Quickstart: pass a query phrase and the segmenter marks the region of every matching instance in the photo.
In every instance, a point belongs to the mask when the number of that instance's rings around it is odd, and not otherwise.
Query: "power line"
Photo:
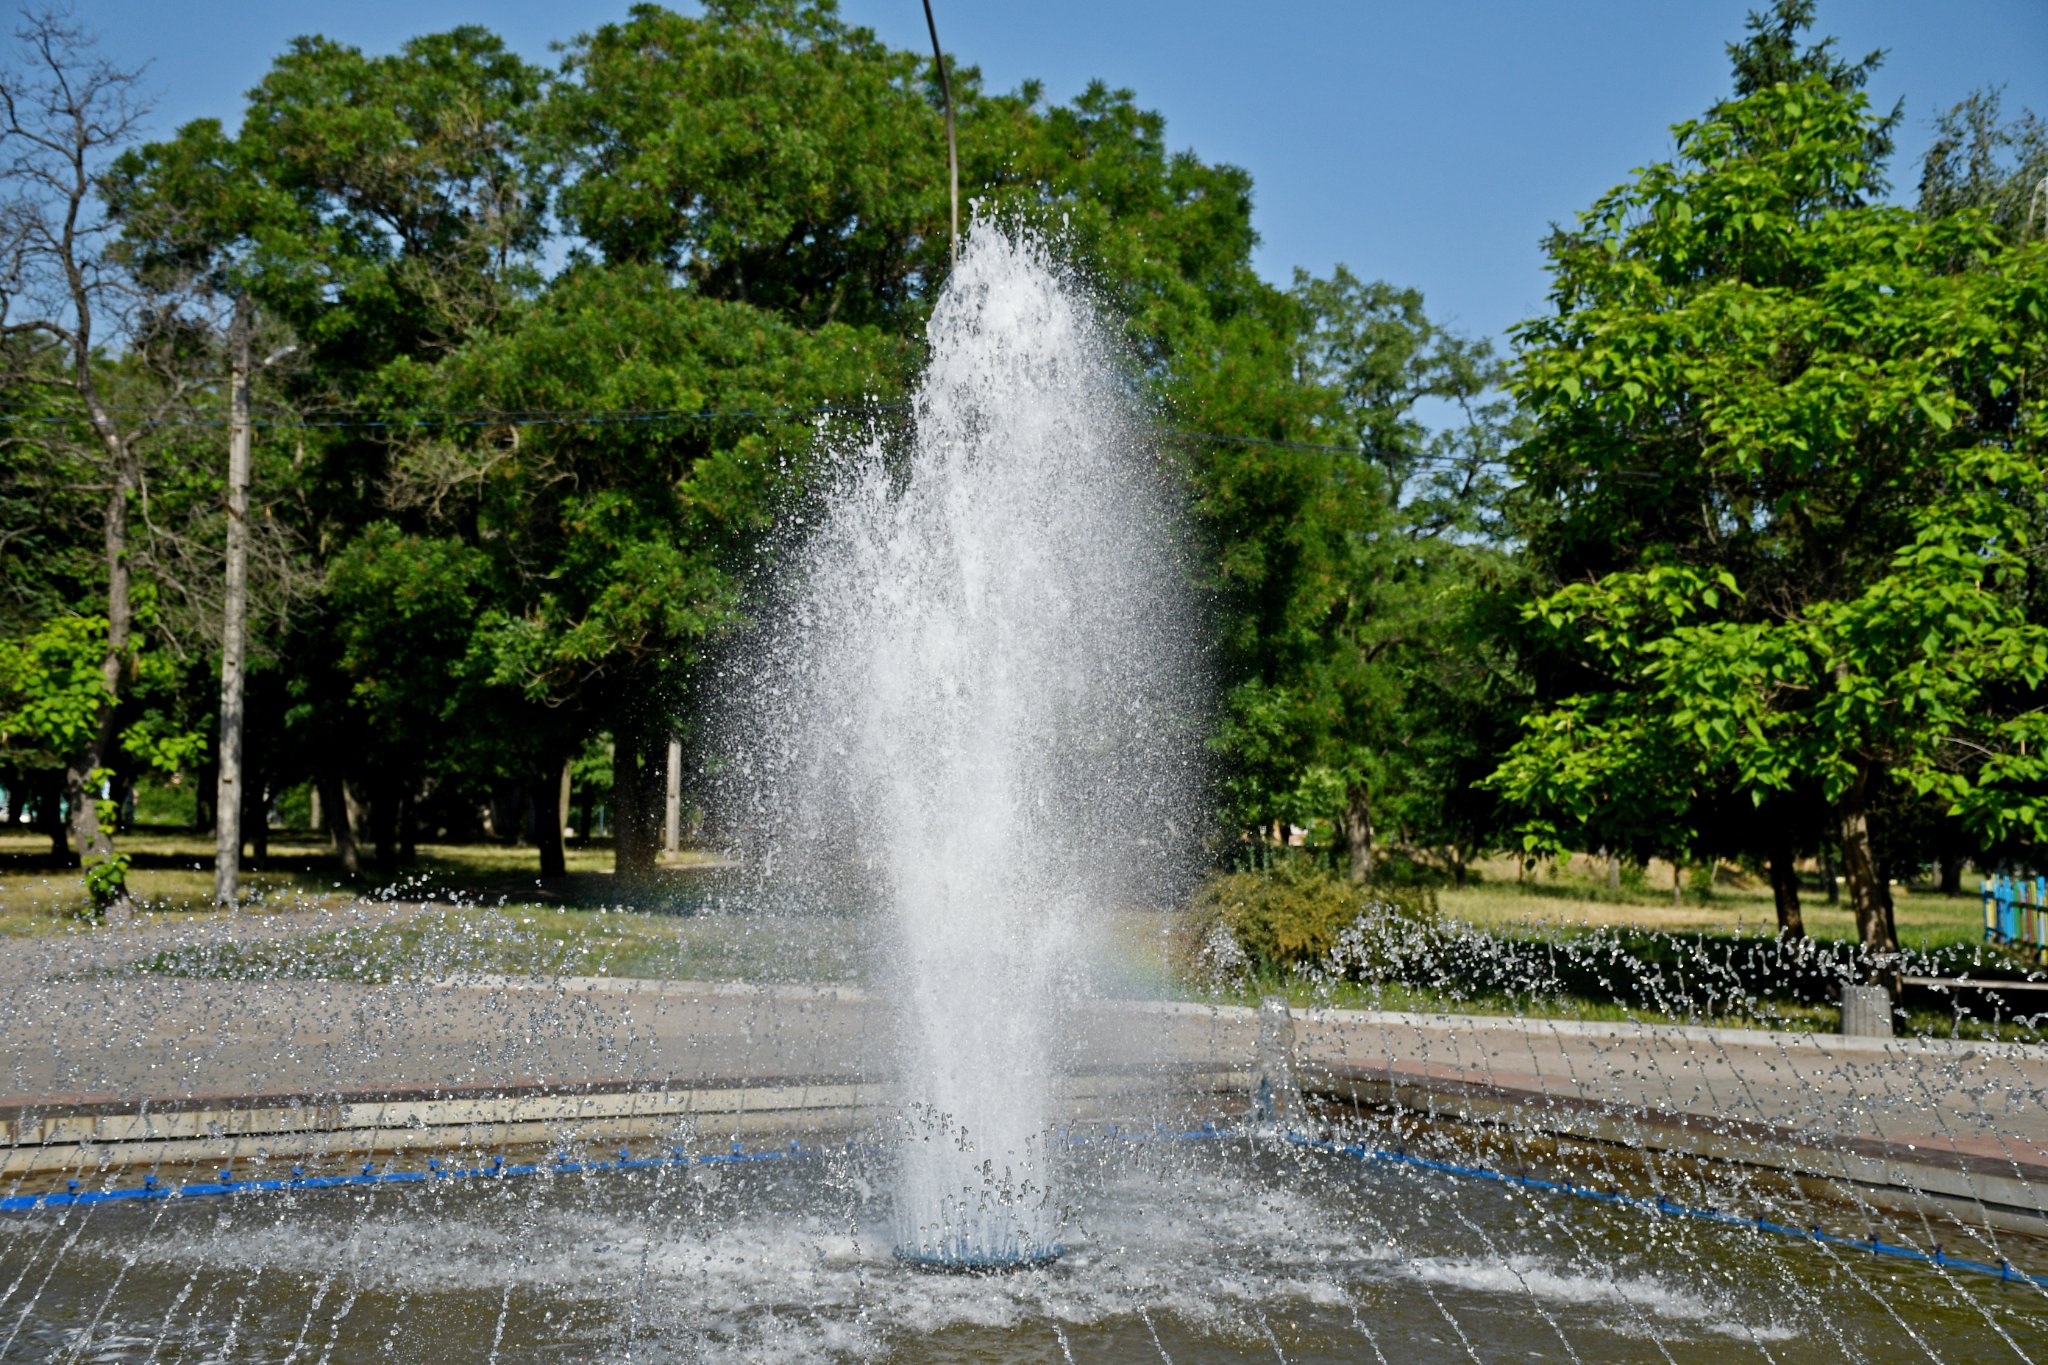
[[[689,409],[452,409],[418,410],[379,417],[323,418],[290,415],[253,418],[251,425],[259,429],[397,432],[499,428],[630,426],[821,418],[852,418],[909,411],[913,404],[897,401],[856,404],[819,404],[773,408]],[[1283,450],[1402,465],[1514,472],[1515,464],[1505,459],[1397,451],[1169,428],[1159,434],[1172,440]],[[219,429],[229,425],[228,419],[180,414],[136,419],[144,429]],[[59,425],[79,422],[81,417],[0,413],[0,425]],[[1553,468],[1556,473],[1603,474],[1637,480],[1660,480],[1666,476],[1651,470],[1572,468]],[[115,417],[133,416],[137,409],[109,409]]]
[[[703,410],[665,409],[423,409],[377,417],[323,418],[288,415],[255,418],[252,425],[276,429],[365,430],[391,431],[457,428],[620,425],[779,419],[792,417],[859,416],[910,410],[911,403],[898,401],[852,405],[824,404],[788,407]],[[1411,463],[1446,463],[1506,466],[1508,462],[1402,452],[1375,451],[1356,447],[1173,429],[1161,433],[1173,439],[1205,443],[1251,446]],[[227,419],[180,414],[139,419],[138,425],[153,428],[220,428],[229,425]],[[0,414],[0,424],[65,424],[82,420],[72,416]],[[110,415],[134,417],[139,410],[112,408]]]
[[[1429,454],[1420,452],[1398,452],[1371,450],[1366,448],[1169,429],[1162,434],[1172,438],[1215,444],[1241,445],[1344,456],[1355,459],[1414,464],[1435,464],[1458,467],[1484,467],[1513,468],[1506,460]]]
[[[623,425],[740,420],[772,420],[791,417],[854,416],[908,409],[907,402],[852,405],[823,404],[797,407],[728,409],[695,411],[678,409],[534,410],[432,410],[369,418],[326,419],[295,416],[259,418],[252,421],[253,426],[275,429],[367,430],[404,430],[502,427]],[[168,417],[140,418],[136,424],[147,429],[227,427],[228,420],[182,414]],[[66,416],[0,414],[0,424],[71,424],[83,419]],[[119,409],[110,410],[116,417],[124,415]]]

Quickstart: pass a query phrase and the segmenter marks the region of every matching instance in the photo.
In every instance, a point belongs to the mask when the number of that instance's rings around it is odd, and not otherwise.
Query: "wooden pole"
[[[246,295],[237,299],[230,334],[232,365],[226,540],[226,559],[216,813],[216,864],[215,903],[231,907],[236,903],[242,838],[244,695],[244,665],[247,595],[247,516],[252,437],[249,406],[250,358],[253,307]]]
[[[935,24],[931,0],[922,0],[932,43],[944,107],[948,154],[950,218],[949,261],[957,265],[959,188],[956,130],[949,79]]]

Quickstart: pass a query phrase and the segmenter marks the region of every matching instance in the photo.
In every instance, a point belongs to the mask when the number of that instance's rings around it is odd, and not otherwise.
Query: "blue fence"
[[[1991,876],[1985,879],[1983,885],[1984,934],[1987,941],[2022,948],[2048,957],[2048,877]]]

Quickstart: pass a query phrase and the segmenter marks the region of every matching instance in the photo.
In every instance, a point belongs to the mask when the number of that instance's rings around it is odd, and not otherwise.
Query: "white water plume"
[[[752,707],[734,763],[779,875],[817,895],[886,905],[887,951],[877,974],[899,1004],[895,1068],[904,1090],[897,1235],[904,1254],[941,1261],[1018,1260],[1045,1255],[1055,1234],[1044,1138],[1054,1110],[1063,1009],[1085,980],[1090,923],[1100,912],[1173,886],[1191,831],[1202,672],[1168,493],[1092,308],[1035,240],[977,225],[929,322],[930,356],[907,452],[879,442],[849,453],[784,582],[771,630],[729,684]]]

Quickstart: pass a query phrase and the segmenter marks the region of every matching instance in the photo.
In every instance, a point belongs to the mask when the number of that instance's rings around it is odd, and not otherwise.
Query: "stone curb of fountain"
[[[0,1097],[0,1179],[136,1165],[229,1163],[239,1159],[449,1149],[494,1150],[522,1146],[711,1132],[732,1138],[852,1128],[890,1102],[889,1080],[877,1075],[757,1075],[549,1080],[470,1086],[402,1087],[308,1095],[191,1096],[145,1100],[108,1095]],[[1134,1079],[1201,1091],[1242,1089],[1247,1080],[1242,1069],[1199,1064],[1104,1067],[1065,1079],[1064,1094],[1085,1111],[1112,1114]]]
[[[310,1096],[195,1097],[175,1100],[121,1100],[110,1097],[48,1098],[0,1104],[0,1178],[115,1166],[226,1162],[241,1159],[458,1148],[495,1149],[539,1144],[711,1131],[734,1138],[847,1123],[883,1101],[882,1087],[857,1077],[752,1077],[700,1077],[682,1081],[563,1081],[491,1086],[403,1089]]]
[[[1853,1186],[1881,1200],[1915,1210],[1931,1207],[1945,1214],[2035,1234],[2048,1233],[2048,1211],[2041,1198],[2048,1185],[2048,1164],[1984,1155],[1895,1140],[1807,1133],[1749,1120],[1630,1105],[1504,1084],[1438,1067],[1387,1062],[1374,1065],[1307,1060],[1302,1069],[1303,1091],[1318,1098],[1408,1111],[1435,1120],[1508,1127],[1650,1151],[1759,1168]]]

